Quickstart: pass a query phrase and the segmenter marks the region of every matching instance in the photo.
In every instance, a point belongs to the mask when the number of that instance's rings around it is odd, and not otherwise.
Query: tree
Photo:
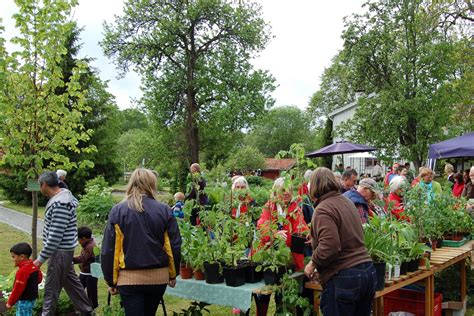
[[[257,148],[249,146],[245,146],[234,151],[229,157],[226,163],[226,167],[232,171],[236,171],[244,173],[254,170],[261,169],[265,168],[265,160],[263,155]]]
[[[273,157],[281,150],[288,150],[293,143],[306,143],[310,134],[310,121],[305,112],[294,106],[287,106],[285,107],[278,107],[271,110],[256,123],[253,128],[247,136],[245,140],[245,144],[255,147],[267,157]]]
[[[74,70],[69,82],[65,83],[62,77],[62,70],[59,64],[67,50],[64,45],[66,37],[74,26],[69,20],[71,9],[77,2],[64,0],[38,2],[31,0],[16,0],[20,12],[14,16],[20,35],[10,40],[20,49],[9,55],[3,50],[2,63],[2,79],[0,95],[1,112],[4,119],[2,129],[4,155],[1,162],[2,166],[22,179],[30,178],[35,179],[46,167],[51,168],[58,166],[71,167],[76,164],[71,162],[62,150],[66,147],[71,150],[90,151],[90,147],[79,149],[77,145],[79,141],[87,141],[93,132],[85,129],[81,121],[84,113],[90,109],[84,104],[84,96],[80,91],[79,79],[85,66],[80,62]],[[34,208],[33,215],[32,235],[34,255],[36,257],[36,230],[37,208]],[[56,89],[67,86],[67,92],[56,94]]]
[[[65,154],[71,161],[76,163],[78,167],[69,171],[68,182],[70,190],[76,194],[83,193],[86,181],[101,175],[110,183],[114,183],[120,175],[120,166],[117,151],[117,140],[120,134],[119,110],[112,95],[107,90],[107,83],[100,79],[97,70],[89,66],[92,58],[77,58],[81,47],[79,35],[81,31],[75,23],[65,42],[67,53],[63,55],[60,65],[64,82],[68,83],[79,62],[85,65],[80,77],[78,90],[84,94],[84,103],[88,110],[83,112],[82,122],[86,130],[95,131],[87,141],[78,141],[77,148],[94,147],[96,151],[81,151],[65,149]],[[56,88],[56,94],[61,95],[68,91],[66,86]],[[70,104],[74,104],[74,96],[70,96]],[[90,163],[80,164],[85,161]]]
[[[313,94],[308,107],[308,111],[317,126],[324,126],[329,114],[336,109],[341,107],[351,102],[353,99],[355,92],[352,83],[350,69],[344,62],[345,52],[341,51],[333,58],[329,67],[325,69],[321,77],[321,83],[318,91]]]
[[[186,141],[186,150],[187,162],[199,162],[199,152],[202,146],[201,139],[205,139],[207,135],[202,133],[202,129],[219,121],[212,133],[227,135],[248,126],[273,103],[268,94],[274,89],[273,78],[267,73],[260,70],[254,70],[249,60],[266,46],[270,38],[268,28],[261,16],[261,7],[254,3],[243,1],[204,0],[200,1],[166,0],[158,0],[153,2],[141,1],[129,1],[125,4],[124,15],[116,18],[115,24],[105,24],[105,37],[101,44],[107,56],[113,59],[123,74],[131,67],[142,75],[144,94],[142,101],[159,126],[163,129],[173,126]]]
[[[364,90],[367,97],[359,99],[355,118],[340,127],[339,132],[348,131],[349,137],[357,141],[371,144],[381,149],[382,156],[391,157],[399,155],[414,162],[416,167],[420,166],[426,155],[429,144],[472,128],[472,117],[456,123],[453,119],[457,113],[457,109],[465,107],[468,99],[472,103],[473,87],[466,80],[472,79],[472,64],[466,56],[472,56],[472,49],[469,45],[469,39],[462,37],[462,30],[457,31],[452,28],[450,32],[440,27],[441,11],[434,9],[430,2],[416,0],[398,1],[368,1],[368,13],[361,15],[354,15],[347,23],[343,34],[345,63],[350,69],[354,90]]]
[[[120,131],[122,134],[134,129],[139,129],[146,130],[149,126],[149,120],[146,114],[136,108],[129,108],[121,111],[119,116],[120,124]]]

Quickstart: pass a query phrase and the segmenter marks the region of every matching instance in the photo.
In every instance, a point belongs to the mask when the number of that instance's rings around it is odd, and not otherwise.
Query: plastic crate
[[[417,316],[425,316],[425,293],[418,291],[401,289],[390,293],[384,296],[384,315],[387,316],[391,312],[408,312],[413,314]],[[442,316],[442,294],[438,293],[434,293],[434,316]]]
[[[464,245],[468,240],[465,238],[463,238],[463,239],[459,241],[449,240],[443,240],[442,245],[444,247],[460,247]]]

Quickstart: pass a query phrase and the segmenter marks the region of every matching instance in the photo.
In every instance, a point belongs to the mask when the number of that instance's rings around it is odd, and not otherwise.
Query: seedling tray
[[[449,240],[443,240],[443,244],[442,242],[443,247],[460,247],[464,245],[468,240],[465,238],[463,238],[463,239],[459,241]]]

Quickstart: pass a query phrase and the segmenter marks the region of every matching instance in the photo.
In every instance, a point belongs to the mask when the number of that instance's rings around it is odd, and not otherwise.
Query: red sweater
[[[12,306],[16,304],[18,300],[22,299],[29,300],[36,299],[38,295],[38,285],[42,280],[42,274],[38,267],[34,265],[32,259],[21,261],[18,266],[19,268],[16,274],[13,288],[12,292],[9,297],[8,301],[8,305]],[[38,280],[33,280],[30,276],[37,271]]]
[[[460,197],[463,191],[465,185],[464,184],[464,183],[459,184],[457,181],[453,186],[452,192],[454,197]]]
[[[411,222],[410,221],[409,217],[405,215],[404,211],[404,207],[403,203],[402,198],[394,193],[390,193],[389,197],[388,198],[388,202],[386,206],[387,210],[390,203],[394,203],[393,204],[391,212],[398,220],[405,220],[409,222]]]
[[[302,212],[299,206],[300,203],[299,198],[295,201],[291,202],[288,208],[286,219],[289,222],[283,226],[282,229],[287,231],[286,245],[291,248],[291,234],[298,232],[298,226],[301,225],[299,232],[305,232],[310,230],[306,223]],[[270,221],[275,222],[278,220],[278,213],[276,204],[272,202],[267,202],[263,208],[262,213],[257,223],[258,230],[266,230],[267,225]],[[292,253],[293,262],[297,271],[304,268],[304,255],[302,254]],[[271,240],[269,236],[264,236],[261,241],[263,245]]]

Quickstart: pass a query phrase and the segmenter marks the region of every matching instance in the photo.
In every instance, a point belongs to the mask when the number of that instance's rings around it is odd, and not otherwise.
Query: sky
[[[332,57],[342,48],[343,42],[341,38],[343,27],[343,18],[353,13],[361,13],[364,0],[257,0],[262,6],[264,19],[270,24],[273,38],[269,44],[252,63],[257,68],[268,70],[276,79],[277,87],[273,94],[276,106],[295,105],[302,109],[306,108],[313,93],[317,91],[320,83],[320,78],[325,68],[329,66]],[[131,99],[139,99],[141,95],[139,74],[129,73],[122,79],[117,79],[117,71],[111,61],[104,56],[98,43],[103,37],[103,21],[113,22],[114,16],[122,14],[123,0],[79,0],[79,4],[74,10],[74,18],[80,27],[84,27],[81,37],[83,45],[79,56],[96,58],[92,65],[99,70],[101,79],[109,81],[109,90],[116,98],[117,105],[122,109],[134,106]],[[14,23],[11,17],[17,10],[13,0],[1,0],[0,11],[0,17],[5,28],[5,35],[7,39],[15,35]],[[7,45],[7,49],[12,50],[12,46]]]

